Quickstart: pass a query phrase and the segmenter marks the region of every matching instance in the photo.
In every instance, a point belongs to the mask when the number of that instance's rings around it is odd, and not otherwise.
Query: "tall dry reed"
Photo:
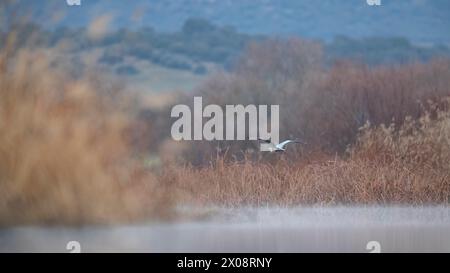
[[[4,49],[0,62],[0,225],[39,223],[72,224],[124,222],[164,214],[168,209],[169,204],[165,190],[151,172],[144,168],[133,152],[127,134],[132,124],[133,114],[130,110],[127,97],[112,87],[107,87],[93,75],[74,79],[63,70],[57,69],[52,65],[51,51],[35,49],[31,51],[26,49],[11,53]]]

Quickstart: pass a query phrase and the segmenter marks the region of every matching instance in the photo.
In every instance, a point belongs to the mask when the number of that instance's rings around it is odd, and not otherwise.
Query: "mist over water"
[[[234,209],[214,208],[200,211],[201,219],[195,220],[186,220],[169,223],[153,223],[125,226],[104,227],[98,226],[75,228],[51,227],[22,227],[0,230],[0,252],[14,251],[23,252],[69,252],[66,248],[67,241],[80,241],[82,252],[112,251],[155,252],[370,252],[365,247],[370,240],[380,242],[382,252],[450,252],[450,207],[388,207],[374,206],[372,207],[307,207],[285,208],[238,208]],[[192,208],[182,208],[183,212],[192,211]]]

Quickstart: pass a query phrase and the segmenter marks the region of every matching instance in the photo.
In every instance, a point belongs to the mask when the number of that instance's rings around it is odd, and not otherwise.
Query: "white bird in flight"
[[[285,146],[290,143],[295,143],[306,144],[305,142],[298,140],[286,140],[280,143],[276,144],[272,143],[270,140],[266,140],[260,139],[259,140],[269,144],[272,146],[269,149],[270,152],[282,152],[286,151],[286,147]]]

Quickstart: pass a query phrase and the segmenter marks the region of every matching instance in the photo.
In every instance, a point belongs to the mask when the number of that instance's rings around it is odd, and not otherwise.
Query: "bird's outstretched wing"
[[[287,140],[285,141],[284,141],[278,144],[277,146],[282,149],[284,149],[284,145],[285,146],[290,143],[295,142],[292,140]]]
[[[287,140],[277,145],[278,146],[283,149],[284,147],[285,146],[290,143],[295,143],[306,144],[305,142],[298,140]]]

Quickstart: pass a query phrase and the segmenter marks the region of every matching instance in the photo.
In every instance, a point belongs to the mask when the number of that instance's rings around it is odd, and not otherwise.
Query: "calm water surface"
[[[80,242],[82,252],[112,251],[139,252],[370,252],[366,248],[368,241],[378,241],[382,252],[450,252],[450,207],[300,207],[296,208],[269,208],[211,209],[194,212],[205,216],[198,220],[186,220],[169,223],[151,223],[127,226],[71,228],[63,227],[21,227],[0,229],[0,252],[69,252],[66,248],[67,242],[76,241]],[[184,213],[192,211],[192,208],[183,208]]]

